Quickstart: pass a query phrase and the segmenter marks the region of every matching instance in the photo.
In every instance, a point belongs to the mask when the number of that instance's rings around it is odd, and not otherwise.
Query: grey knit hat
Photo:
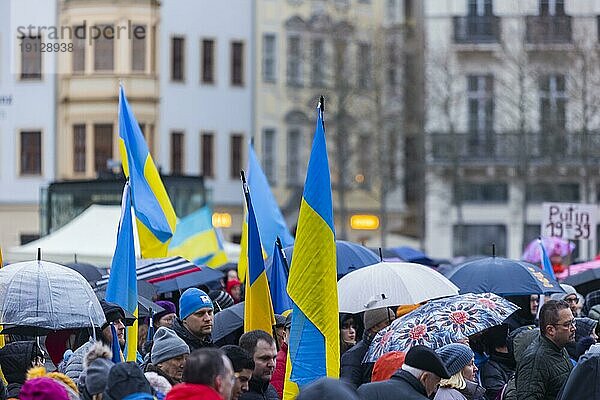
[[[105,390],[108,377],[110,370],[114,364],[111,360],[104,358],[98,358],[89,365],[87,369],[85,382],[86,388],[89,394],[93,396],[93,395],[102,393]]]
[[[440,347],[436,352],[443,361],[447,369],[451,376],[455,375],[470,363],[474,356],[474,354],[470,347],[464,344],[458,343],[453,343]]]
[[[365,311],[363,318],[365,332],[381,322],[387,321],[391,322],[395,319],[395,315],[390,309],[386,308],[378,308],[380,309],[369,310]]]
[[[155,332],[151,353],[151,363],[155,365],[162,362],[185,354],[189,354],[190,350],[187,344],[180,338],[177,335],[171,328],[161,327]]]

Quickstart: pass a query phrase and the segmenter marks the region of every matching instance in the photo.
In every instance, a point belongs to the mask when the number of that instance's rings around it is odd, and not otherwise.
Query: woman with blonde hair
[[[474,363],[474,353],[467,345],[459,343],[454,343],[441,347],[437,352],[451,375],[450,379],[442,379],[436,394],[433,400],[466,400],[478,398],[483,395],[483,388],[475,383],[477,368]]]

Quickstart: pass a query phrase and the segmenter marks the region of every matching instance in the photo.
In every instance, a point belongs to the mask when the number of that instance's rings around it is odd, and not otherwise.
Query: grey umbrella
[[[12,264],[0,269],[0,324],[6,325],[4,331],[8,332],[35,335],[42,335],[50,331],[96,326],[101,326],[105,321],[104,313],[89,283],[78,272],[58,264],[37,260]]]

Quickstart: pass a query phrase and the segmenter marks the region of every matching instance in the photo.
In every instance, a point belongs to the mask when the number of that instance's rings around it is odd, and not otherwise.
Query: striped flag
[[[130,179],[132,202],[135,211],[140,247],[142,258],[166,257],[169,243],[175,231],[176,225],[176,215],[156,167],[153,161],[138,123],[127,101],[123,87],[120,85],[119,100],[119,123],[120,149],[124,174]]]
[[[323,96],[317,110],[317,121],[298,220],[298,226],[287,289],[293,302],[291,330],[289,342],[289,354],[291,370],[284,386],[284,399],[293,399],[298,392],[298,387],[308,384],[321,377],[339,377],[340,361],[336,257],[335,237],[330,176],[323,118]]]
[[[245,332],[259,329],[267,332],[271,334],[273,326],[275,322],[270,294],[269,286],[266,274],[262,249],[259,232],[248,186],[245,181],[242,174],[244,193],[248,211],[248,268],[245,286],[244,327]]]
[[[106,301],[117,304],[130,313],[134,315],[136,319],[132,327],[127,327],[125,357],[127,361],[135,361],[137,357],[137,336],[138,330],[137,326],[138,306],[137,281],[136,268],[135,249],[131,209],[130,186],[128,181],[124,188],[122,202],[121,217],[118,228],[116,249],[112,260],[108,284],[106,292]]]

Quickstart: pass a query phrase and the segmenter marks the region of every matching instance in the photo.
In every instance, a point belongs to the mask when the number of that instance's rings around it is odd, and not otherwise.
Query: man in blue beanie
[[[206,347],[214,347],[211,336],[214,318],[214,309],[212,299],[203,291],[196,288],[188,288],[181,296],[179,302],[179,318],[173,322],[173,329],[176,333],[189,347],[190,351]]]

